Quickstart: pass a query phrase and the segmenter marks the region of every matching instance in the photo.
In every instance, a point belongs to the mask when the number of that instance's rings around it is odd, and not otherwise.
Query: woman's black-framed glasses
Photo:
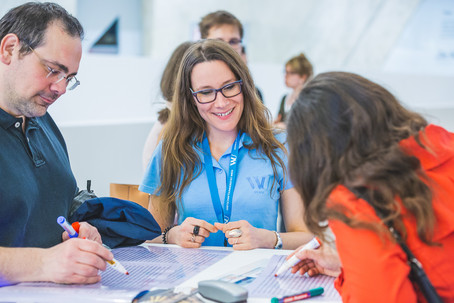
[[[195,98],[200,104],[205,104],[213,102],[216,100],[217,94],[219,91],[226,98],[230,98],[234,97],[238,95],[242,92],[242,84],[243,84],[242,80],[237,80],[239,81],[232,82],[225,85],[218,89],[206,89],[194,92],[192,89],[190,89],[192,94]]]

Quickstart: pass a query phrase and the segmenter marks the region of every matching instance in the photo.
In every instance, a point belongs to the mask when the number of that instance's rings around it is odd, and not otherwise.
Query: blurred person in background
[[[218,39],[227,43],[239,54],[247,65],[246,48],[243,43],[244,32],[242,23],[232,14],[226,11],[220,10],[208,14],[202,18],[199,24],[199,29],[202,39]],[[256,92],[260,100],[264,103],[263,95],[260,90],[256,86]]]
[[[172,99],[174,92],[176,78],[183,55],[187,49],[191,46],[193,42],[184,42],[177,47],[172,54],[163,72],[160,84],[161,93],[165,101],[165,107],[158,112],[158,117],[153,126],[146,140],[142,156],[143,169],[145,170],[154,151],[162,135],[162,130],[168,119],[170,112]]]
[[[285,129],[286,127],[286,119],[292,105],[304,86],[313,75],[313,69],[312,65],[305,55],[306,54],[300,53],[299,55],[292,58],[286,62],[285,67],[285,85],[292,90],[289,94],[284,95],[281,101],[278,114],[276,119],[274,122],[277,127]]]

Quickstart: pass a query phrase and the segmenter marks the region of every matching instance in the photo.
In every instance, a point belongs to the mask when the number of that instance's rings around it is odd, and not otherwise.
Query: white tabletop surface
[[[74,288],[62,288],[60,293],[52,293],[47,287],[31,288],[29,287],[25,288],[20,285],[10,287],[4,287],[0,288],[0,303],[7,302],[30,303],[43,303],[62,302],[66,303],[75,302],[79,303],[84,302],[114,302],[123,303],[130,302],[133,296],[133,292],[125,293],[121,295],[102,297],[94,292],[87,296],[88,285],[81,289],[79,286]],[[246,272],[252,265],[261,263],[266,265],[268,261],[273,255],[282,254],[288,255],[292,251],[286,250],[258,249],[243,251],[233,251],[232,248],[216,247],[203,247],[207,249],[231,250],[232,253],[184,282],[178,288],[182,289],[192,287],[197,287],[198,281],[217,279],[230,273],[239,272]],[[248,303],[270,302],[270,298],[249,298]],[[311,302],[319,301],[326,302],[341,302],[340,300],[334,301],[328,301],[322,297],[315,297],[304,301]],[[161,246],[164,244],[153,244],[152,245]]]

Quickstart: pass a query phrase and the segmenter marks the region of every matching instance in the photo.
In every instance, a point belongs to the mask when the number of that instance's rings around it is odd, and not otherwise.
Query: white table
[[[122,303],[131,302],[131,300],[137,292],[126,291],[121,293],[99,295],[96,290],[91,291],[92,289],[90,285],[82,286],[66,286],[53,285],[49,288],[47,283],[42,287],[37,287],[23,286],[19,285],[0,288],[0,303],[5,302],[32,303],[50,303],[54,302],[58,303],[85,302],[115,302]],[[229,255],[179,285],[178,288],[182,289],[192,287],[197,287],[197,282],[205,280],[218,279],[221,277],[233,272],[243,272],[255,264],[261,263],[266,264],[273,255],[282,254],[288,255],[291,251],[287,250],[259,249],[244,251],[232,251],[233,248],[215,247],[205,247],[202,249],[228,250],[233,252]],[[253,303],[266,302],[270,302],[270,298],[249,298],[248,302]],[[322,297],[313,297],[308,302],[322,301],[323,302],[342,302],[339,300],[332,301],[327,300]],[[176,247],[172,245],[154,244],[143,244],[153,246]]]

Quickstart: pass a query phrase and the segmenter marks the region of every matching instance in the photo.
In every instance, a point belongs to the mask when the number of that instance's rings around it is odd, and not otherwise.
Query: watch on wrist
[[[274,230],[276,237],[276,243],[274,247],[274,249],[282,249],[282,248],[283,245],[282,240],[279,233],[275,231]]]

